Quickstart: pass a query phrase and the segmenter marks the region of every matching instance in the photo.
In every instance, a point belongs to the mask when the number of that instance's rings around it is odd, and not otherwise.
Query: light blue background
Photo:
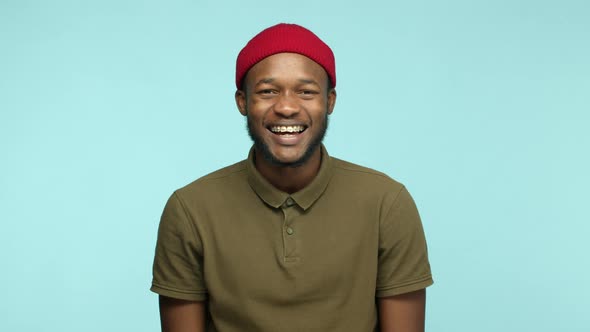
[[[427,330],[449,332],[498,331],[589,331],[590,327],[590,219],[589,208],[590,168],[590,2],[586,1],[308,1],[289,2],[159,1],[0,1],[0,245],[0,331],[159,331],[157,296],[148,291],[158,218],[171,191],[209,172],[245,157],[250,143],[233,99],[235,57],[246,41],[263,28],[282,21],[299,23],[313,30],[333,48],[337,58],[338,99],[326,142],[332,155],[381,170],[407,185],[419,205],[428,240],[435,285],[428,290]]]

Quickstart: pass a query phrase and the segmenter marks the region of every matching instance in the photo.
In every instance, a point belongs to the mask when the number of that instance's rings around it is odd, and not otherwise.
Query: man
[[[335,332],[396,331],[411,332],[424,330],[425,289],[432,281],[423,229],[414,203],[404,186],[381,173],[331,157],[321,143],[336,101],[336,77],[334,56],[330,48],[309,30],[295,24],[278,24],[259,33],[242,49],[237,59],[235,100],[240,113],[247,118],[248,131],[254,143],[247,159],[212,173],[176,191],[166,204],[159,227],[151,290],[159,294],[162,330],[167,332],[196,331],[302,331]]]

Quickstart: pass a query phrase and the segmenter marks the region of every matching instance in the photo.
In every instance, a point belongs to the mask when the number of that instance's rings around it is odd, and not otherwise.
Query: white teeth
[[[273,126],[269,129],[273,132],[278,133],[276,132],[282,133],[286,132],[291,133],[301,132],[305,129],[304,126],[297,125],[295,126]]]

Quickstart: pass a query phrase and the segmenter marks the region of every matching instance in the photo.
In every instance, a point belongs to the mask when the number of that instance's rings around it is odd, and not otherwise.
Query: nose
[[[292,117],[298,113],[299,113],[300,109],[296,96],[290,93],[281,93],[278,97],[274,106],[274,112],[284,117]]]

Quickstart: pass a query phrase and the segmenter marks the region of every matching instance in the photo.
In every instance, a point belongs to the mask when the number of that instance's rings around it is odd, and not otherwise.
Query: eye
[[[302,89],[304,90],[300,90],[299,93],[303,98],[311,98],[316,95],[318,94],[318,92],[314,90],[308,89]]]
[[[260,89],[262,90],[258,90],[256,93],[260,95],[268,95],[275,94],[276,92],[276,90],[270,89]]]

